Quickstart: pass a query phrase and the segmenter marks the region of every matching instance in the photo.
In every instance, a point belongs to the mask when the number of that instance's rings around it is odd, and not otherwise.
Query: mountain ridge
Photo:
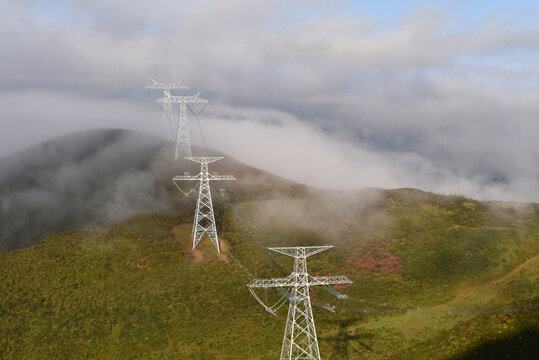
[[[113,130],[90,130],[56,138],[4,158],[0,159],[0,226],[0,249],[12,249],[26,247],[38,241],[45,235],[111,221],[121,220],[136,214],[169,210],[174,206],[188,206],[188,202],[181,198],[172,183],[171,178],[186,169],[198,174],[197,164],[186,161],[175,162],[172,156],[172,144],[153,136],[135,132],[117,129]],[[228,157],[220,164],[212,165],[213,170],[226,171],[227,166],[241,168],[243,173],[253,177],[253,183],[257,177],[272,182],[281,182],[284,188],[294,183],[245,165],[241,165]],[[252,186],[249,191],[255,195],[263,191]]]
[[[0,229],[0,249],[22,248],[37,242],[45,235],[111,221],[121,220],[136,214],[169,210],[174,206],[188,207],[188,203],[175,192],[170,179],[187,168],[193,173],[198,173],[197,165],[186,161],[175,162],[172,157],[172,144],[154,136],[121,129],[101,130],[89,130],[62,136],[0,159]],[[212,164],[212,170],[233,174],[242,181],[242,195],[252,198],[264,198],[264,186],[270,185],[275,193],[277,184],[283,193],[298,192],[326,193],[328,198],[331,194],[345,198],[360,193],[385,191],[388,196],[441,199],[447,196],[410,188],[384,190],[373,188],[350,191],[319,189],[300,184],[238,162],[223,154],[211,150],[214,155],[225,156],[225,160]],[[231,194],[238,193],[238,186],[234,182],[227,184]],[[207,151],[194,147],[195,153]]]

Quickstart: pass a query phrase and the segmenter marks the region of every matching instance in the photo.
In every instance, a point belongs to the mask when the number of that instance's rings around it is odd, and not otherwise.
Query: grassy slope
[[[338,218],[339,208],[324,210],[320,199],[296,189],[292,200],[269,200],[237,203],[234,211],[218,207],[217,212],[226,251],[219,258],[208,239],[193,253],[190,242],[191,214],[187,212],[139,216],[121,223],[54,235],[27,249],[0,252],[0,334],[0,352],[5,358],[22,359],[64,358],[75,359],[96,358],[273,359],[278,356],[285,322],[269,315],[252,299],[245,285],[251,278],[231,256],[257,277],[275,277],[287,274],[253,239],[267,245],[317,244],[330,243],[338,247],[311,258],[309,265],[311,272],[346,274],[356,282],[349,292],[351,299],[339,305],[367,312],[341,310],[341,319],[319,309],[314,310],[323,358],[425,358],[444,359],[456,356],[464,358],[489,342],[522,336],[524,340],[517,352],[529,345],[526,332],[537,320],[536,313],[488,314],[448,314],[438,310],[457,308],[525,306],[538,297],[539,208],[534,206],[521,210],[515,205],[486,204],[467,199],[404,191],[387,192],[375,200],[364,197],[347,205],[346,217]],[[388,251],[399,257],[403,268],[384,277],[377,268],[367,269],[361,266],[360,258],[372,250],[382,260]],[[297,205],[307,224],[311,223],[316,231],[295,221],[289,222],[278,215]],[[231,197],[240,201],[250,200],[250,196],[232,191]],[[327,231],[329,224],[340,225],[338,232]],[[402,314],[404,306],[422,308],[409,310],[407,315]],[[278,258],[287,265],[292,265],[288,258]],[[233,212],[244,220],[240,223]]]
[[[202,248],[203,260],[195,263],[190,256],[190,224],[174,225],[182,222],[183,217],[171,216],[147,216],[134,219],[128,223],[54,235],[29,249],[2,253],[2,279],[10,279],[2,284],[1,327],[0,333],[8,335],[1,338],[1,352],[8,358],[32,359],[55,358],[170,358],[182,356],[195,359],[238,358],[236,353],[246,358],[259,346],[278,347],[280,330],[277,322],[265,321],[267,317],[253,304],[245,285],[248,279],[238,266],[218,259],[213,248],[206,244]],[[253,341],[245,342],[247,336]]]

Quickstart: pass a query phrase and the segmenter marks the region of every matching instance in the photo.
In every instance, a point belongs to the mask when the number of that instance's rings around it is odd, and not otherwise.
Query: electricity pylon
[[[175,160],[179,157],[191,157],[191,151],[189,129],[187,119],[187,108],[188,104],[201,103],[207,103],[209,100],[199,98],[200,92],[192,96],[178,96],[172,95],[170,91],[164,93],[164,97],[156,101],[159,103],[168,104],[175,103],[179,103],[179,110],[177,132],[177,139],[175,155]]]
[[[173,177],[173,181],[177,187],[181,190],[176,181],[200,181],[198,197],[195,213],[192,233],[193,235],[193,250],[197,246],[204,234],[207,234],[220,254],[220,248],[217,233],[210,189],[210,181],[237,180],[233,175],[222,175],[210,174],[208,168],[209,163],[222,159],[224,157],[185,157],[187,159],[201,164],[201,170],[199,174],[194,176],[186,175]]]
[[[294,258],[294,270],[290,275],[284,278],[262,279],[254,279],[247,285],[254,296],[267,310],[275,314],[272,308],[266,306],[254,293],[253,288],[276,288],[288,298],[290,302],[280,360],[296,360],[301,359],[320,360],[320,356],[318,343],[312,311],[310,296],[310,286],[327,286],[339,284],[349,284],[353,283],[345,276],[325,276],[313,277],[307,273],[307,257],[308,257],[333,247],[331,246],[314,246],[310,247],[280,247],[268,249]]]
[[[160,83],[155,80],[151,78],[152,83],[145,86],[145,89],[159,89],[163,90],[164,99],[167,99],[174,94],[172,94],[171,90],[176,89],[182,89],[187,90],[190,88],[187,86],[182,84],[170,83]],[[169,101],[162,102],[164,116],[168,119],[166,120],[172,121],[172,103]]]

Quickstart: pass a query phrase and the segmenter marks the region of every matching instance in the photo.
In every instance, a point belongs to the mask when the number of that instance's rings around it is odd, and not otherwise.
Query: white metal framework
[[[174,184],[183,192],[176,181],[200,181],[198,197],[194,218],[193,229],[193,250],[197,246],[204,234],[207,234],[220,254],[220,248],[217,233],[211,195],[210,185],[210,181],[237,180],[233,175],[224,175],[210,174],[208,168],[209,163],[222,159],[224,157],[185,157],[187,159],[201,164],[201,170],[199,174],[194,176],[187,175],[179,176],[175,176],[173,179]]]
[[[158,103],[166,104],[177,103],[179,104],[179,108],[176,145],[175,158],[182,157],[191,157],[191,150],[189,130],[187,119],[187,108],[188,104],[202,103],[204,104],[209,101],[205,99],[199,98],[200,92],[192,96],[178,96],[172,95],[170,91],[165,91],[163,98],[157,100]]]
[[[158,82],[151,77],[151,84],[145,86],[145,89],[158,89],[163,90],[163,93],[165,101],[161,101],[164,114],[168,121],[173,122],[172,109],[172,102],[167,100],[173,95],[171,90],[176,89],[184,90],[188,90],[190,88],[187,86],[182,84],[170,83],[162,83]],[[190,152],[189,155],[184,156],[190,156]]]
[[[308,257],[333,247],[331,246],[314,246],[310,247],[280,247],[268,249],[294,258],[294,270],[290,275],[284,278],[262,279],[254,279],[247,285],[254,296],[267,310],[275,315],[274,309],[264,304],[254,292],[253,288],[277,288],[290,302],[280,360],[297,360],[301,359],[320,360],[320,355],[311,304],[310,291],[310,286],[329,286],[339,284],[349,284],[353,283],[345,276],[321,276],[313,277],[307,273],[307,257]]]

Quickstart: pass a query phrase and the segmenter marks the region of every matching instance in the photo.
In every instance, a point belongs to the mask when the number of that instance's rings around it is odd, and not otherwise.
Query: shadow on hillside
[[[451,360],[476,360],[483,359],[487,360],[518,359],[537,359],[537,355],[539,350],[539,329],[527,328],[520,332],[504,338],[484,343],[471,350],[467,353]]]

